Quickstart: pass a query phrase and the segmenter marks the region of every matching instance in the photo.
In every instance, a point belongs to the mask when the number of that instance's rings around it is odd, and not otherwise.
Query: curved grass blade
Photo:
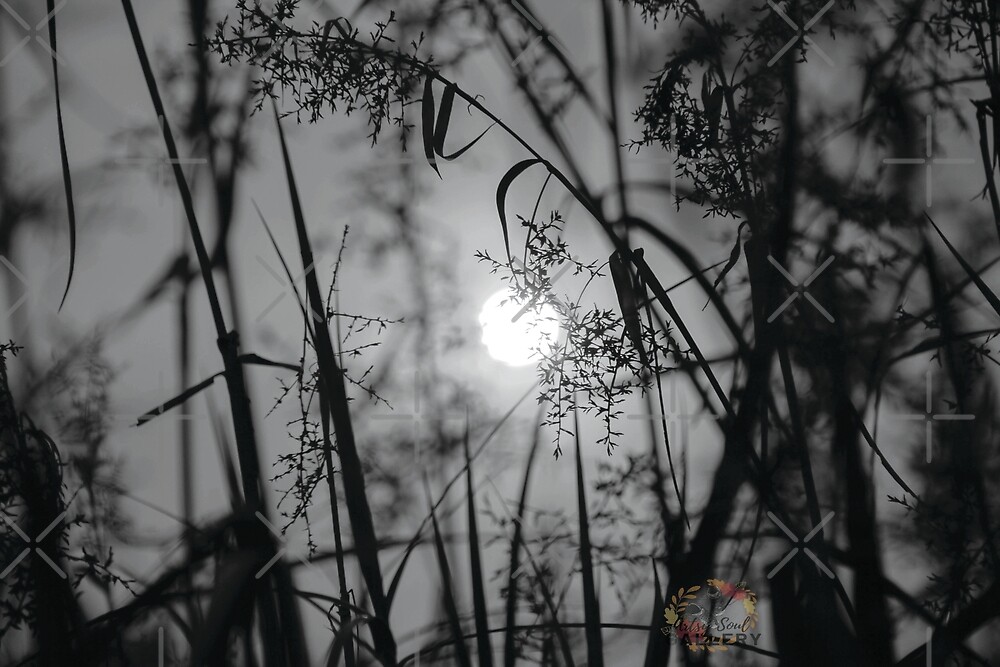
[[[576,451],[577,506],[579,518],[579,537],[581,572],[583,587],[583,598],[585,617],[585,630],[587,645],[588,667],[603,667],[603,651],[601,629],[600,607],[596,596],[588,518],[580,439],[578,414],[574,405],[574,436]]]
[[[55,0],[46,0],[49,46],[52,64],[60,156],[62,173],[67,210],[69,238],[69,265],[66,285],[59,306],[59,311],[64,306],[71,285],[75,268],[77,237],[77,228],[71,176],[64,127],[58,69],[58,60]]]
[[[643,367],[649,368],[649,360],[643,343],[641,324],[637,302],[635,285],[629,264],[623,260],[617,250],[612,252],[609,259],[609,267],[624,322],[624,330],[638,355]],[[635,249],[633,253],[641,253],[642,249]]]
[[[429,74],[425,81],[422,103],[422,122],[421,126],[424,152],[427,161],[441,179],[442,177],[438,167],[435,154],[435,117],[433,84],[434,78],[433,74]]]
[[[493,663],[492,646],[489,634],[488,610],[486,603],[477,520],[471,456],[469,450],[469,430],[467,422],[463,441],[466,466],[468,529],[468,539],[470,555],[470,563],[479,667],[492,667]]]
[[[445,86],[438,112],[433,139],[433,150],[436,155],[447,161],[453,161],[477,144],[496,123],[491,124],[475,138],[464,146],[451,154],[445,154],[444,145],[448,129],[457,87],[453,82]]]
[[[861,415],[852,404],[853,415],[862,434],[868,445],[879,459],[883,467],[896,482],[903,489],[913,497],[918,497],[902,478],[894,469],[885,457],[865,425]]]
[[[506,215],[505,208],[506,199],[508,191],[513,182],[527,169],[532,166],[544,162],[539,158],[528,158],[517,163],[509,169],[499,182],[496,196],[497,208],[502,229],[507,257],[510,258],[510,247],[509,232]]]

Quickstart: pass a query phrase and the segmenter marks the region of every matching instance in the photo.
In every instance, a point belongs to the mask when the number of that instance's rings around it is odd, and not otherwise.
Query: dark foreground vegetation
[[[105,328],[58,337],[50,358],[35,352],[44,335],[34,329],[0,348],[0,507],[9,527],[0,548],[0,662],[6,665],[499,665],[986,665],[1000,662],[997,415],[1000,219],[996,177],[1000,134],[1000,19],[996,3],[908,0],[759,3],[680,0],[576,0],[559,11],[597,15],[599,58],[584,59],[562,45],[556,8],[503,0],[318,2],[187,0],[183,54],[163,56],[140,4],[122,0],[121,16],[146,85],[150,134],[165,152],[187,240],[164,254],[162,276]],[[431,239],[448,232],[419,206],[427,197],[460,198],[448,176],[501,143],[520,156],[504,166],[487,197],[497,220],[483,227],[479,267],[531,303],[554,307],[563,331],[558,344],[540,351],[536,386],[521,400],[538,404],[536,420],[521,438],[518,480],[500,492],[489,449],[511,434],[512,406],[491,403],[489,385],[460,386],[437,364],[450,313],[437,296],[451,277],[426,251]],[[143,580],[121,569],[115,555],[136,542],[118,505],[130,486],[108,453],[112,372],[102,356],[111,330],[132,326],[164,299],[177,310],[168,345],[176,349],[177,387],[135,417],[140,442],[149,423],[186,411],[215,385],[225,386],[225,404],[212,403],[209,436],[179,420],[178,550],[167,566]],[[407,317],[342,310],[340,302],[364,287],[341,277],[355,234],[343,232],[332,266],[319,270],[316,234],[331,221],[309,219],[286,131],[307,133],[338,114],[357,117],[358,138],[372,157],[408,155],[346,187],[392,224],[393,249],[403,260],[414,307]],[[59,225],[51,245],[69,248],[63,303],[89,298],[74,281],[81,173],[63,117],[64,96],[57,7],[48,0],[53,116],[59,183],[26,189],[10,150],[0,156],[0,256],[16,259],[19,238]],[[264,227],[280,271],[295,291],[300,359],[272,358],[240,343],[249,322],[234,265],[238,233]],[[276,140],[287,215],[269,220],[244,184],[259,139],[247,129],[251,117]],[[430,426],[422,432],[375,430],[371,411],[415,364]],[[502,113],[463,66],[488,51],[505,64],[503,108],[520,108],[516,122]],[[223,476],[197,483],[226,489],[226,512],[198,512],[192,471],[204,451],[218,452]],[[567,469],[566,507],[538,507],[534,471],[546,455]],[[273,404],[297,407],[278,460],[265,459],[260,424]],[[281,530],[323,523],[334,539],[299,561],[283,551]],[[201,321],[211,322],[217,347],[214,376],[195,376],[191,341]],[[385,330],[412,331],[405,353],[377,356]],[[742,609],[737,633],[712,625],[716,605]],[[9,288],[9,331],[28,331],[16,288]],[[413,582],[431,582],[431,611],[402,592]],[[679,416],[672,392],[679,386],[696,401],[692,414]],[[712,469],[698,474],[689,464],[713,446]],[[189,146],[207,157],[199,171],[185,167]],[[583,463],[595,451],[607,460],[595,475]],[[592,258],[566,241],[593,237]],[[695,441],[682,417],[715,436]],[[3,143],[18,129],[1,120]],[[709,593],[709,617],[694,614]],[[276,240],[291,229],[294,249]]]

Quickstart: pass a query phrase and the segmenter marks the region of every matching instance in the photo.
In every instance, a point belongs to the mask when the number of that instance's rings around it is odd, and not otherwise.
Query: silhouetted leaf
[[[1000,316],[1000,299],[985,283],[980,276],[974,269],[951,244],[934,222],[925,211],[924,215],[943,241],[949,250],[959,263],[968,276],[987,300],[995,312]]]
[[[50,53],[53,73],[55,104],[62,175],[67,209],[69,238],[69,266],[66,284],[59,306],[59,311],[64,306],[71,285],[74,273],[76,257],[77,233],[76,219],[71,176],[64,127],[58,67],[58,56],[55,0],[46,0],[46,5],[48,22],[49,45],[48,49]]]
[[[434,79],[433,75],[430,74],[426,77],[421,107],[422,119],[421,125],[424,153],[430,165],[440,177],[442,177],[437,165],[434,148],[435,144],[434,136],[435,132],[435,115],[433,85]]]
[[[510,259],[510,246],[509,233],[505,208],[508,191],[513,182],[527,169],[532,166],[544,162],[538,158],[529,158],[519,162],[509,169],[499,182],[496,196],[497,208],[504,238],[505,249],[508,260]]]

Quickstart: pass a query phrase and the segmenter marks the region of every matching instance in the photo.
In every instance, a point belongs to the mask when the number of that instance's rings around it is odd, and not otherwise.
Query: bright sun
[[[506,289],[497,292],[487,299],[479,315],[479,320],[483,331],[482,340],[492,358],[512,366],[524,366],[537,361],[540,357],[538,349],[545,350],[558,339],[559,327],[557,312],[551,305],[542,303],[522,312],[523,303],[517,301],[512,293]]]

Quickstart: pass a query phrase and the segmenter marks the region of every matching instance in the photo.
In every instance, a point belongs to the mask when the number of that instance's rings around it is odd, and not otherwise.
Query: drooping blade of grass
[[[649,368],[649,360],[644,347],[642,337],[641,322],[637,303],[635,286],[629,264],[623,261],[617,249],[610,256],[608,264],[621,311],[624,325],[624,331],[635,349],[644,368]],[[641,252],[639,249],[633,252]]]
[[[523,524],[526,508],[532,470],[541,439],[541,420],[544,409],[543,405],[536,420],[532,443],[525,467],[518,506],[517,515],[513,518],[514,531],[511,543],[510,560],[508,568],[508,575],[507,596],[505,606],[506,625],[508,629],[505,635],[504,656],[505,667],[515,667],[517,657],[516,640],[516,633],[513,629],[516,623],[517,604],[518,594],[517,582],[520,575],[520,550],[523,537]]]
[[[378,558],[378,543],[365,488],[364,474],[354,436],[343,374],[337,363],[334,348],[326,321],[313,321],[314,339],[322,391],[326,393],[334,426],[344,483],[344,494],[358,556],[358,561],[375,614],[384,623],[371,625],[374,646],[387,663],[394,664],[396,660],[396,644],[388,625],[389,607],[384,591],[381,569]],[[303,214],[285,137],[275,104],[273,108],[281,147],[283,161],[305,277],[308,317],[317,319],[315,314],[326,312],[314,267],[315,261]]]
[[[661,592],[661,584],[658,576],[658,572],[654,560],[653,564],[654,586],[654,602],[652,612],[652,617],[650,623],[650,629],[644,663],[644,667],[662,667],[657,662],[657,644],[666,641],[661,631],[663,625],[664,603]]]
[[[574,405],[574,434],[576,453],[577,506],[578,510],[580,555],[583,596],[588,659],[587,663],[588,667],[603,667],[603,654],[600,611],[594,579],[588,516],[582,460],[582,451],[580,439],[578,414]]]
[[[433,146],[434,153],[446,161],[452,161],[460,157],[482,139],[493,126],[493,123],[471,141],[453,153],[446,154],[444,148],[457,86],[453,83],[445,86],[438,112],[437,121],[434,129]]]
[[[428,483],[425,477],[425,485],[428,504],[430,508],[430,513],[435,543],[435,549],[442,581],[444,603],[449,626],[455,643],[456,656],[457,664],[461,667],[471,667],[471,660],[466,646],[452,586],[451,575],[444,542],[441,536]]]
[[[925,211],[924,215],[933,228],[938,234],[949,250],[959,263],[968,276],[986,299],[997,314],[1000,315],[1000,299],[986,284],[980,276],[952,245],[927,213]]]
[[[912,496],[917,497],[917,496],[890,464],[878,446],[865,424],[860,413],[854,408],[854,417],[861,433],[869,446],[879,459],[883,467],[890,475],[904,490]]]
[[[425,157],[430,165],[435,171],[440,178],[443,178],[437,165],[434,147],[435,117],[433,86],[434,79],[434,75],[428,75],[425,81],[425,85],[422,99],[421,122],[422,138]]]
[[[540,158],[530,158],[521,161],[512,166],[502,178],[498,185],[496,197],[496,201],[498,213],[504,239],[506,254],[509,261],[510,255],[510,245],[509,232],[506,214],[506,200],[509,189],[518,176],[530,167],[543,162]]]
[[[469,430],[467,421],[463,441],[466,464],[468,531],[468,537],[470,556],[470,563],[478,654],[479,659],[478,663],[479,667],[492,667],[493,663],[492,645],[489,633],[488,612],[485,595],[485,587],[483,575],[478,531],[471,455],[469,451]]]
[[[66,143],[62,110],[58,66],[58,57],[55,0],[46,0],[46,5],[48,22],[49,48],[52,63],[57,124],[61,166],[67,210],[69,238],[69,265],[66,285],[59,306],[60,311],[67,298],[74,274],[76,255],[77,231],[71,174]]]

